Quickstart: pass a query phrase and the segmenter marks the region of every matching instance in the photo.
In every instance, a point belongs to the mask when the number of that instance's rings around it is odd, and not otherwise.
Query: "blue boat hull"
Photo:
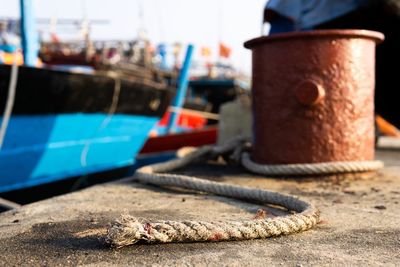
[[[132,165],[137,154],[147,139],[150,131],[166,110],[174,93],[164,85],[150,80],[140,79],[97,72],[93,74],[82,74],[46,69],[19,67],[18,78],[14,105],[0,152],[0,193],[8,192],[79,176],[92,174]],[[0,112],[5,110],[10,76],[10,66],[0,65]],[[0,114],[0,123],[4,114]]]
[[[126,166],[134,164],[134,158],[144,144],[148,137],[148,133],[157,121],[157,117],[130,115],[118,115],[108,116],[104,114],[62,114],[64,115],[13,116],[10,121],[3,147],[0,153],[0,192],[4,192],[47,183],[70,177],[89,174]]]

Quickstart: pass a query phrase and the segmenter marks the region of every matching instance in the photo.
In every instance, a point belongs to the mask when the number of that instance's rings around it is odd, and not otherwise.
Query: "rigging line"
[[[112,101],[111,105],[107,113],[107,116],[102,122],[91,139],[86,143],[81,153],[81,166],[87,166],[87,156],[92,142],[91,140],[102,130],[107,127],[107,126],[111,120],[116,111],[118,106],[121,89],[121,81],[120,77],[116,74],[112,73],[110,73],[111,78],[113,78],[115,83],[114,84],[114,89]]]
[[[223,14],[223,0],[218,0],[218,11],[217,15],[218,31],[218,42],[217,44],[219,49],[221,42],[222,44],[223,38],[223,19],[224,21]],[[217,61],[220,62],[221,60],[221,56],[219,51]]]
[[[223,0],[219,0],[218,3],[218,43],[221,43],[223,39],[223,23],[224,19],[223,6]]]
[[[17,209],[21,207],[21,205],[15,202],[13,202],[3,198],[0,198],[0,208],[4,209],[9,210]]]
[[[82,0],[84,1],[81,1],[81,7],[84,19],[85,18],[87,17],[87,4],[86,0]]]
[[[139,33],[139,38],[142,38],[147,39],[147,34],[146,27],[145,16],[143,2],[140,0],[138,2],[138,10],[139,26],[138,35]]]
[[[156,2],[152,2],[155,4],[154,9],[155,10],[157,14],[157,18],[159,34],[160,34],[159,38],[161,42],[165,42],[165,32],[163,14],[163,9],[164,8],[160,7],[160,2],[157,0],[154,1]]]
[[[10,75],[10,79],[8,91],[8,95],[5,109],[0,129],[0,151],[2,148],[5,136],[7,131],[8,125],[12,113],[13,105],[14,107],[16,89],[18,76],[17,54],[17,52],[13,52],[13,64],[11,68]]]

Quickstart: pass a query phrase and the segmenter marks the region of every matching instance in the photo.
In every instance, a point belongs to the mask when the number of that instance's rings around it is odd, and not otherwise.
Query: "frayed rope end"
[[[141,223],[138,219],[132,216],[128,215],[122,215],[122,217],[111,224],[107,232],[107,235],[105,239],[106,244],[114,248],[118,248],[131,245],[136,243],[141,240],[148,240],[148,234],[146,228],[146,224]]]

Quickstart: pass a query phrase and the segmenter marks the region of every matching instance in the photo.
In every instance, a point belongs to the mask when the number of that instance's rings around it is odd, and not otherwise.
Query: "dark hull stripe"
[[[108,113],[111,107],[115,89],[116,79],[104,74],[82,74],[46,69],[20,67],[19,71],[16,96],[12,115],[45,114],[84,113]],[[136,80],[132,77],[128,78],[119,78],[121,82],[118,104],[114,113],[121,114],[144,115],[161,117],[168,107],[173,96],[172,90],[168,89],[164,86],[150,81]],[[10,66],[4,65],[0,65],[0,110],[4,110],[7,97],[7,93],[10,76]]]

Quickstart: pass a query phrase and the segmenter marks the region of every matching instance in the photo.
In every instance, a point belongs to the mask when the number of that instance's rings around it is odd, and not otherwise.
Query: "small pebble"
[[[384,210],[386,209],[386,206],[382,205],[378,205],[374,207],[375,209]]]
[[[343,203],[343,200],[339,198],[340,199],[336,199],[331,202],[339,204]]]
[[[351,190],[347,188],[346,188],[341,191],[347,194],[355,195],[356,194],[354,190]]]

